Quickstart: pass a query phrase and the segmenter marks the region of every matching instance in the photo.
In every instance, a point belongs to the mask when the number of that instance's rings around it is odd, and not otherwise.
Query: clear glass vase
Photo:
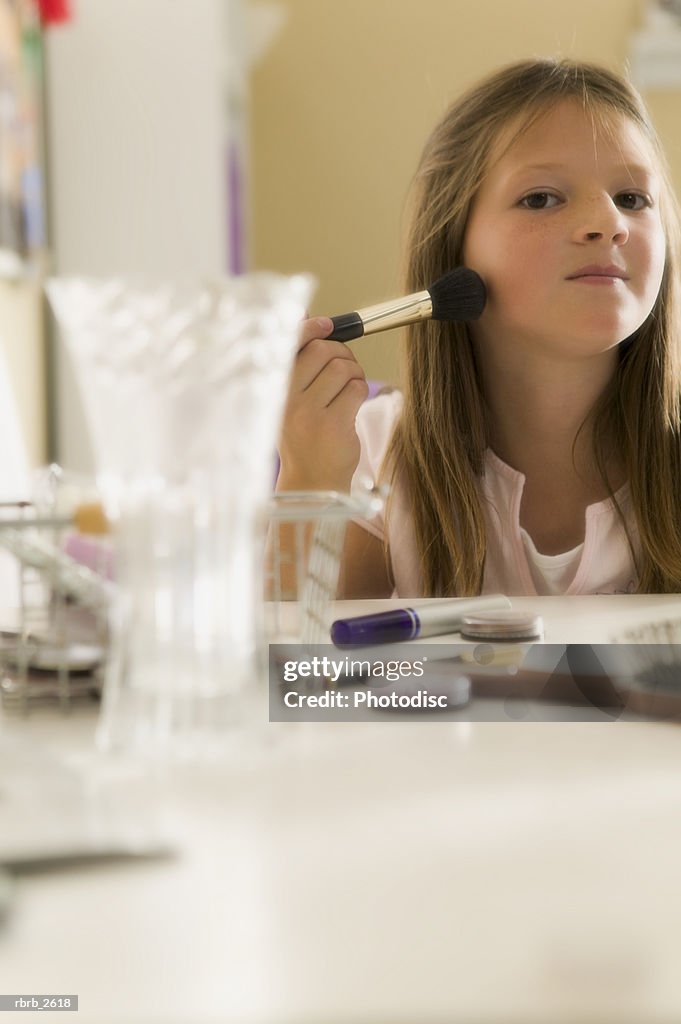
[[[192,757],[226,749],[234,729],[247,723],[257,687],[257,606],[263,592],[258,572],[259,512],[271,492],[274,450],[300,323],[311,292],[311,278],[253,274],[194,287],[143,286],[124,280],[52,279],[46,289],[75,370],[92,438],[100,490],[113,527],[116,592],[111,611],[111,650],[104,689],[98,741],[103,748]]]

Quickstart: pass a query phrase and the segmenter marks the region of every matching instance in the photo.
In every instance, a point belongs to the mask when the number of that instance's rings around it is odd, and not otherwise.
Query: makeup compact
[[[463,617],[460,628],[461,636],[467,639],[489,642],[513,642],[542,640],[544,630],[542,617],[531,613],[499,610],[480,613]]]

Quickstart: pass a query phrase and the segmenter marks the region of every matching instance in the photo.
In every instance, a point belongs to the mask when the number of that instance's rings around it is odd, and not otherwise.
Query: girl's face
[[[659,291],[665,260],[665,240],[660,215],[660,182],[649,145],[635,124],[620,114],[609,117],[610,130],[600,129],[575,100],[564,100],[539,119],[494,160],[477,195],[469,217],[464,244],[464,263],[480,273],[488,287],[488,303],[482,318],[472,326],[475,340],[528,353],[536,349],[570,358],[595,355],[611,349],[635,331],[649,315]]]

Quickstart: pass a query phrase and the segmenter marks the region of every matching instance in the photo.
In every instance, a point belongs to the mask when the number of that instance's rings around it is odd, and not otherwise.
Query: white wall
[[[223,273],[228,267],[227,106],[224,79],[228,8],[241,0],[78,0],[71,23],[48,31],[46,49],[49,198],[54,269],[57,274],[93,274],[142,273],[160,277],[190,277]],[[91,469],[91,452],[69,365],[60,352],[56,376],[58,458],[67,468]]]

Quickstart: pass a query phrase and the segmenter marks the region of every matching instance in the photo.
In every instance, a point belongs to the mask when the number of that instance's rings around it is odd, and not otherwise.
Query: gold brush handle
[[[410,295],[398,302],[394,301],[376,304],[363,308],[359,312],[364,325],[364,331],[365,335],[428,319],[432,316],[432,300],[428,291],[424,291]]]

